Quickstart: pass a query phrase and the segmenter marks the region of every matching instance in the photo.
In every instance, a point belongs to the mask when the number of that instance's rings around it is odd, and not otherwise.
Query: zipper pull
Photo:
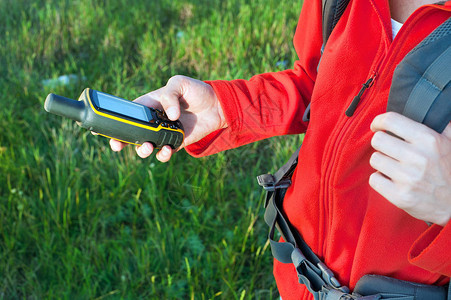
[[[359,92],[353,99],[351,103],[347,109],[345,113],[347,117],[352,117],[360,101],[362,96],[366,89],[370,88],[373,84],[375,82],[373,82],[376,77],[377,72],[374,72],[372,76],[363,84],[362,83],[362,87]]]

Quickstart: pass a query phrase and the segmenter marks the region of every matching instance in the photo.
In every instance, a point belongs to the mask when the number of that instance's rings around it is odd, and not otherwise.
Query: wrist
[[[215,94],[216,99],[217,107],[219,122],[219,129],[224,129],[228,127],[227,121],[225,117],[224,112],[222,108],[221,104],[216,95]]]
[[[209,82],[204,82],[209,86],[211,95],[213,99],[213,104],[215,104],[211,107],[213,108],[213,112],[216,113],[217,123],[216,131],[217,130],[224,129],[228,127],[227,120],[224,113],[221,103],[214,88]]]
[[[224,129],[229,127],[228,121],[230,121],[230,114],[231,112],[227,102],[233,97],[224,91],[228,90],[227,88],[228,82],[223,80],[216,80],[212,81],[204,81],[210,88],[211,96],[213,99],[212,104],[213,104],[211,108],[215,115],[216,120],[215,121],[215,130],[219,130]],[[225,112],[223,108],[227,108]]]

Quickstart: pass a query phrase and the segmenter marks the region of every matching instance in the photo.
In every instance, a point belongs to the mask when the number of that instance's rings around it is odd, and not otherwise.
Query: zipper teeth
[[[365,109],[369,102],[363,100],[369,97],[368,96],[373,94],[374,88],[371,92],[363,95],[360,101],[361,105],[357,107],[352,118],[347,117],[337,134],[333,142],[328,148],[327,155],[328,159],[327,166],[325,173],[327,175],[323,187],[323,206],[325,213],[329,220],[327,226],[331,227],[332,219],[329,213],[330,210],[333,209],[332,204],[333,194],[332,189],[329,188],[332,181],[333,183],[332,177],[336,179],[336,168],[333,167],[337,160],[337,150],[330,156],[330,152],[340,147],[344,139],[343,137],[347,131],[346,129],[351,125],[359,114]],[[388,52],[379,54],[380,55],[375,66],[369,74],[375,74],[376,77],[389,61],[395,59],[395,55],[390,55],[396,52],[401,45],[398,37],[396,44],[396,50],[392,43],[392,45]],[[432,6],[428,9],[427,7],[420,11],[418,11],[411,16],[411,20],[409,22],[409,27],[412,27],[417,20],[431,10]],[[326,257],[325,249],[327,249],[325,245],[327,242],[327,237],[323,240],[323,245],[317,249],[322,251],[322,256]],[[373,1],[371,1],[380,20],[383,20],[379,12],[374,5]],[[375,86],[377,77],[371,82],[371,86]],[[389,37],[386,32],[384,41],[386,42]],[[328,228],[324,226],[323,231],[323,236]],[[383,24],[384,30],[387,30],[385,22]],[[403,32],[409,28],[403,28]]]
[[[335,138],[333,142],[329,143],[329,146],[327,150],[327,157],[329,157],[326,170],[325,169],[325,174],[330,174],[331,165],[331,161],[335,161],[335,158],[332,160],[330,153],[334,149],[333,145],[336,145],[338,137],[341,135],[343,130],[346,126],[350,118],[346,118],[342,123],[341,128]],[[384,43],[387,43],[388,37],[389,39],[388,32],[388,26],[382,21],[382,17],[373,0],[370,0],[371,4],[376,14],[381,22],[384,29]],[[384,59],[383,51],[379,51],[375,54],[378,55],[375,65],[369,73],[372,74],[376,72]],[[328,191],[327,186],[328,186],[329,178],[325,179],[323,189],[324,189],[323,196],[323,206],[326,211],[326,199],[325,195]],[[374,85],[374,81],[373,79],[372,85]],[[324,212],[328,215],[328,211]],[[322,250],[325,248],[322,246]],[[318,249],[319,251],[319,246]]]
[[[396,55],[390,55],[393,53],[397,53],[399,49],[403,44],[404,39],[400,42],[398,38],[395,44],[391,46],[391,47],[385,55],[381,54],[376,63],[370,76],[364,84],[368,83],[369,79],[373,79],[370,84],[366,91],[373,86],[376,82],[380,70],[384,70],[384,68],[388,63],[393,61],[396,57]],[[402,27],[403,31],[410,30],[416,22],[422,17],[431,11],[436,6],[428,5],[422,10],[415,13],[411,16],[411,20],[408,27]],[[363,93],[360,98],[359,102],[360,106],[365,106],[363,100],[367,98],[369,93]],[[359,110],[359,111],[363,110],[356,107],[353,115]],[[346,122],[343,126],[344,127],[346,126]],[[378,16],[379,14],[378,10],[377,12]],[[384,40],[387,41],[387,39]]]

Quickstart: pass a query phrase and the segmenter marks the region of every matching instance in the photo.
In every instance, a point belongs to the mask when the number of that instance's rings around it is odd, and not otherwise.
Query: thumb
[[[179,99],[183,94],[183,76],[178,75],[171,77],[168,81],[160,98],[161,104],[167,115],[169,119],[173,121],[177,120],[180,116],[180,103]]]

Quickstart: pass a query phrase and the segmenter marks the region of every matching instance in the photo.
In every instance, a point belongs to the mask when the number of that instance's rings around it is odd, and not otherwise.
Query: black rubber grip
[[[51,93],[47,97],[45,101],[44,107],[46,111],[55,114],[72,119],[79,122],[83,121],[83,116],[85,112],[85,105],[83,101],[79,101],[68,98]]]

